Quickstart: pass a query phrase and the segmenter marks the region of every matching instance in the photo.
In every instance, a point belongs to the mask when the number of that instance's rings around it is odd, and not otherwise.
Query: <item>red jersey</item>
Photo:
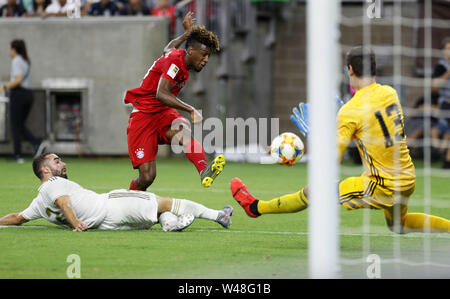
[[[187,70],[184,56],[185,54],[184,49],[172,49],[157,60],[152,65],[145,76],[139,88],[132,89],[127,91],[124,100],[126,104],[130,103],[141,112],[148,113],[153,113],[162,111],[171,108],[156,99],[157,88],[161,77],[168,79],[173,85],[171,92],[176,97],[180,91],[184,86],[189,76],[189,70]]]

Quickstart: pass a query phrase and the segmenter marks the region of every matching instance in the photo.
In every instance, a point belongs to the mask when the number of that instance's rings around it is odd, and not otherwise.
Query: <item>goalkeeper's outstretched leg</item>
[[[308,201],[305,195],[304,188],[299,191],[298,192],[281,196],[268,201],[260,200],[251,194],[243,182],[238,178],[234,178],[231,182],[231,191],[233,196],[245,211],[248,216],[255,218],[263,214],[295,213],[305,209],[308,205]]]
[[[370,208],[383,210],[387,225],[391,231],[402,234],[413,232],[432,232],[443,233],[450,232],[450,220],[435,216],[421,213],[407,213],[407,206],[408,197],[405,197],[400,208],[401,211],[399,219],[395,219],[395,207],[392,203],[396,202],[393,196],[387,196],[382,189],[374,188],[370,195],[364,193],[365,187],[363,177],[350,177],[339,183],[340,204],[348,210],[352,210],[362,208]],[[231,191],[234,198],[244,210],[248,216],[255,218],[265,214],[271,214],[294,213],[301,211],[307,208],[309,203],[308,198],[308,185],[297,192],[281,196],[267,201],[259,199],[252,195],[242,181],[238,178],[234,178],[231,182]]]

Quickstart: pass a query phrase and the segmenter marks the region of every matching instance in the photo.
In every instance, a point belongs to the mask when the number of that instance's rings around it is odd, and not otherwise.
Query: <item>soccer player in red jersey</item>
[[[193,12],[188,12],[183,22],[184,33],[170,42],[164,49],[164,54],[157,60],[152,65],[145,76],[139,88],[127,90],[124,101],[133,105],[134,108],[130,115],[127,133],[129,154],[133,167],[139,170],[139,175],[130,182],[130,190],[140,190],[145,191],[153,182],[156,176],[156,156],[159,144],[178,144],[184,147],[186,156],[194,164],[200,175],[203,187],[209,187],[219,173],[224,169],[225,157],[219,154],[208,166],[202,145],[191,136],[191,132],[187,127],[188,122],[176,109],[182,110],[190,113],[192,123],[198,123],[202,121],[201,113],[195,108],[179,99],[177,95],[184,86],[188,78],[190,70],[200,72],[207,63],[211,54],[220,50],[217,36],[202,26],[194,26]],[[181,44],[186,41],[185,49],[177,49]]]

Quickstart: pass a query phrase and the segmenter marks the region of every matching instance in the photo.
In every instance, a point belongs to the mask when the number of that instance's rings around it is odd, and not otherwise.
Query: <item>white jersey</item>
[[[40,218],[44,218],[49,221],[58,225],[69,226],[60,208],[55,203],[56,199],[62,196],[66,195],[70,198],[72,207],[77,218],[88,226],[88,228],[97,228],[103,221],[107,212],[105,208],[106,204],[107,194],[98,194],[82,187],[78,184],[72,181],[56,176],[51,178],[40,186],[38,196],[32,202],[28,208],[24,210],[21,214],[26,220],[32,220]]]
[[[72,208],[77,218],[91,228],[111,230],[148,229],[158,222],[157,214],[158,208],[155,194],[149,192],[120,189],[101,194],[85,189],[75,182],[59,177],[52,177],[40,186],[38,195],[32,202],[29,207],[20,213],[26,220],[32,220],[43,218],[55,224],[70,227],[61,210],[55,203],[56,199],[62,196],[66,195],[70,197]]]

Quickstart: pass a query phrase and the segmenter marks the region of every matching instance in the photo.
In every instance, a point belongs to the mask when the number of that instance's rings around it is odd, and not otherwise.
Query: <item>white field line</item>
[[[48,226],[39,226],[27,225],[23,226],[7,225],[0,225],[0,228],[21,228],[25,229],[34,228],[48,228]]]
[[[286,235],[296,235],[305,236],[309,234],[308,232],[285,232],[263,231],[253,231],[231,230],[213,230],[193,229],[192,232],[222,233],[235,233],[240,234],[245,233],[249,234]],[[426,262],[416,262],[399,259],[382,259],[380,263],[387,264],[398,263],[410,266],[431,266],[445,268],[450,268],[450,265],[440,263]],[[368,234],[358,233],[340,233],[341,236],[353,236],[386,237],[398,237],[398,235],[390,234],[386,234],[372,233]],[[364,264],[368,262],[363,258],[357,259],[340,258],[340,263],[346,265],[351,265]],[[21,228],[25,229],[34,228],[49,228],[46,226],[33,226],[29,225],[21,226],[1,226],[0,224],[0,228]],[[425,237],[441,239],[450,239],[450,236],[446,234],[432,234]],[[402,235],[401,238],[424,238],[424,234],[411,234],[409,235]]]
[[[400,235],[385,233],[367,233],[369,234],[361,233],[347,233],[343,232],[338,234],[341,236],[358,236],[365,237],[363,236],[376,237],[393,237],[422,239],[426,237],[436,239],[450,239],[450,235],[442,233],[436,233],[427,235],[418,233],[407,234],[399,236]],[[231,230],[202,229],[192,229],[191,232],[222,233],[251,234],[286,235],[298,235],[305,236],[309,234],[308,232],[291,232],[269,231],[257,231]],[[0,225],[0,228],[21,228],[25,229],[32,228],[49,228],[49,226],[40,226],[26,225],[18,226],[10,225],[12,226],[4,225]]]
[[[287,235],[308,235],[308,232],[287,232],[265,231],[254,231],[232,230],[215,230],[193,229],[189,231],[198,232],[211,232],[216,233],[214,232],[225,233],[237,233],[260,234],[266,234]],[[358,236],[365,237],[363,236],[376,237],[390,237],[413,238],[422,239],[426,236],[424,234],[416,233],[418,234],[407,234],[399,236],[395,234],[371,233],[367,234],[361,233],[339,233],[340,236]],[[425,237],[429,238],[444,239],[450,239],[450,235],[442,233],[443,234],[437,233],[433,234],[430,234]]]

